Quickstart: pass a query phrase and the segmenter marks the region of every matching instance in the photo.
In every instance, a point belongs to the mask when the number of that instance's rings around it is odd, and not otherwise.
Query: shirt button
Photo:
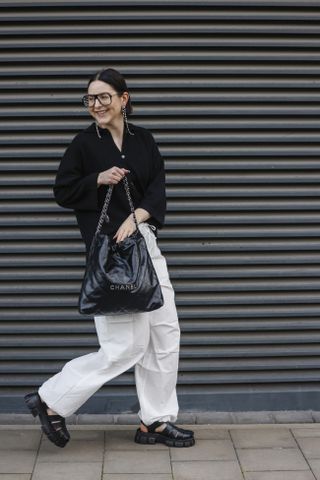
[[[125,156],[126,155],[121,155],[121,159],[122,157],[124,160]]]

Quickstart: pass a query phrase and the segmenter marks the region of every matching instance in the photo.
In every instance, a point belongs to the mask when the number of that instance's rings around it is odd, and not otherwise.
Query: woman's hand
[[[113,238],[114,239],[116,239],[116,243],[118,243],[123,240],[127,237],[131,235],[136,229],[136,227],[133,216],[134,215],[130,214],[125,221],[121,224]]]
[[[116,166],[114,166],[109,169],[101,172],[100,172],[98,176],[97,181],[98,186],[102,185],[103,184],[107,185],[111,185],[119,183],[127,173],[131,171],[124,168],[120,168]]]
[[[120,226],[118,230],[114,236],[113,239],[117,238],[117,243],[120,241],[124,240],[127,236],[131,235],[136,229],[136,226],[134,220],[132,212],[127,218]],[[136,210],[135,208],[135,213],[138,225],[139,224],[143,222],[144,222],[152,216],[149,212],[142,208],[137,208]]]

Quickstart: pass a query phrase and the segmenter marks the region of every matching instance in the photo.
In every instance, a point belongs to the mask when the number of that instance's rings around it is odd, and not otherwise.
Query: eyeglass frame
[[[96,99],[99,101],[100,105],[105,106],[110,105],[112,102],[112,97],[116,96],[120,96],[123,95],[118,93],[118,92],[111,94],[108,92],[102,92],[98,94],[85,94],[82,98],[81,100],[84,107],[87,108],[91,108],[95,106],[96,100]],[[110,98],[110,103],[106,104],[103,104],[99,98],[100,95],[105,95],[103,94],[108,94]],[[93,105],[91,106],[87,105],[87,107],[84,103],[84,99],[87,97],[95,97],[94,100]]]

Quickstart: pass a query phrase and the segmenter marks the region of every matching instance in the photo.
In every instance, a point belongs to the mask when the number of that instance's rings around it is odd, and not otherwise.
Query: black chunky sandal
[[[57,446],[64,447],[70,439],[70,435],[66,427],[65,418],[59,415],[49,415],[47,412],[48,407],[46,403],[42,400],[37,392],[33,392],[28,394],[24,396],[24,400],[31,412],[34,417],[38,415],[41,423],[41,427],[42,431],[46,434],[49,440]]]
[[[163,443],[170,447],[189,447],[195,445],[195,440],[193,434],[194,432],[190,430],[186,430],[176,426],[170,422],[166,421],[165,422],[157,421],[150,425],[146,425],[142,422],[147,428],[149,432],[144,432],[139,428],[137,429],[134,441],[141,444],[148,444]],[[154,430],[158,427],[165,423],[166,427],[160,432]]]

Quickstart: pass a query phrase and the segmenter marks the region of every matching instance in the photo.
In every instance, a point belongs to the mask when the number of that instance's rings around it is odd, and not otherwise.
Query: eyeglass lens
[[[106,106],[110,104],[111,102],[111,98],[110,94],[106,93],[101,93],[103,94],[93,95],[85,95],[83,98],[83,102],[85,106],[90,106],[90,107],[94,106],[96,97],[100,103],[104,106]]]

